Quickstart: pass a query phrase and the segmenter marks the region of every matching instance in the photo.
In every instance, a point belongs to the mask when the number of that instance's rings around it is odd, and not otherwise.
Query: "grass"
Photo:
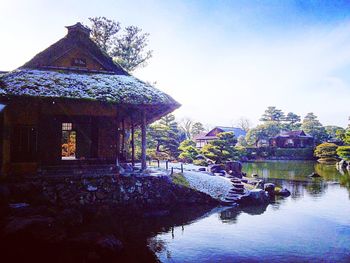
[[[179,173],[175,173],[172,175],[172,179],[173,183],[184,186],[190,188],[190,184],[189,183],[183,175],[184,174]]]

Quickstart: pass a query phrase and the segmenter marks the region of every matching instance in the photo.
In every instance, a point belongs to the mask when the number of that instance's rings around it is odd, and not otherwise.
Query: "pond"
[[[184,225],[176,225],[167,230],[156,234],[148,240],[148,245],[154,252],[159,261],[164,262],[281,262],[350,262],[350,175],[346,172],[341,174],[332,166],[323,165],[312,162],[277,162],[246,163],[243,170],[249,175],[255,173],[266,180],[291,190],[291,196],[287,198],[279,198],[267,206],[259,207],[248,207],[243,209],[231,208],[217,208]],[[320,174],[323,178],[314,179],[307,177],[314,171]]]

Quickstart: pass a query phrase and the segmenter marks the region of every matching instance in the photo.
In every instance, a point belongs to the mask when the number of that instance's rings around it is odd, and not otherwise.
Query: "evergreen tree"
[[[322,125],[317,118],[317,116],[312,113],[308,113],[304,118],[303,122],[301,127],[303,131],[310,135],[314,137],[316,144],[322,143],[328,139],[328,136],[326,130]]]
[[[237,141],[232,132],[224,132],[217,135],[218,139],[214,140],[211,142],[207,144],[201,149],[201,153],[206,157],[216,162],[216,163],[220,163],[231,160],[235,160],[238,159],[239,155],[238,151],[235,149],[235,145]]]
[[[279,134],[281,129],[279,124],[276,122],[266,122],[266,123],[258,125],[258,126],[254,128],[249,130],[245,138],[248,144],[249,145],[253,145],[257,146],[258,142],[261,140],[268,140],[273,137],[278,135]]]
[[[199,153],[199,151],[196,147],[195,142],[194,142],[191,140],[185,140],[180,144],[179,149],[181,152],[179,156],[179,159],[183,161],[188,163],[192,163],[195,160]]]
[[[280,110],[278,109],[274,106],[269,106],[265,111],[260,120],[260,121],[267,122],[277,122],[279,123],[284,120],[284,113]]]
[[[301,125],[300,120],[301,122],[301,118],[297,114],[290,112],[285,116],[284,121],[286,122],[285,125],[285,129],[288,130],[296,130],[300,129]]]
[[[127,71],[132,71],[139,67],[145,66],[147,61],[152,57],[152,50],[147,50],[149,33],[142,33],[141,29],[135,26],[130,26],[126,27],[121,31],[120,23],[105,17],[93,17],[89,19],[91,23],[90,30],[91,28],[91,38],[101,49],[109,55]]]

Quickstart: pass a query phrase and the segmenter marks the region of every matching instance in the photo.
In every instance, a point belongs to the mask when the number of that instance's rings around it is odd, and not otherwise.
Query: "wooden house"
[[[314,145],[314,139],[312,136],[308,135],[303,131],[301,130],[297,130],[299,131],[293,131],[283,132],[281,133],[277,136],[270,139],[269,142],[270,146],[274,147],[283,148],[302,148],[313,147]]]
[[[217,135],[220,133],[227,132],[232,132],[237,139],[240,136],[245,136],[246,134],[246,132],[242,129],[241,128],[229,127],[217,126],[208,132],[202,133],[196,136],[194,139],[196,143],[196,147],[199,148],[201,148],[210,142],[217,139]]]
[[[180,106],[173,98],[150,85],[132,76],[116,63],[93,42],[90,37],[90,30],[78,23],[67,27],[68,31],[66,36],[43,51],[18,69],[0,75],[0,126],[1,171],[3,175],[14,174],[31,174],[47,166],[53,166],[111,164],[117,164],[126,160],[125,151],[126,136],[130,133],[132,157],[130,161],[135,162],[134,132],[136,127],[141,128],[142,134],[142,168],[146,168],[146,125],[173,111]]]

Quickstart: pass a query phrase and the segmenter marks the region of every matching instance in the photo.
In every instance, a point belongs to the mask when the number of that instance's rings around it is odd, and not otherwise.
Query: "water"
[[[244,209],[230,208],[216,208],[201,217],[182,225],[178,224],[168,230],[162,231],[148,239],[148,245],[161,262],[295,262],[350,262],[350,177],[348,173],[340,174],[334,167],[308,162],[267,162],[265,163],[249,163],[244,165],[244,171],[248,174],[256,173],[265,179],[287,188],[292,192],[291,196],[287,198],[279,198],[267,206],[259,207],[248,207]],[[323,179],[312,179],[307,176],[315,171],[321,175]]]

